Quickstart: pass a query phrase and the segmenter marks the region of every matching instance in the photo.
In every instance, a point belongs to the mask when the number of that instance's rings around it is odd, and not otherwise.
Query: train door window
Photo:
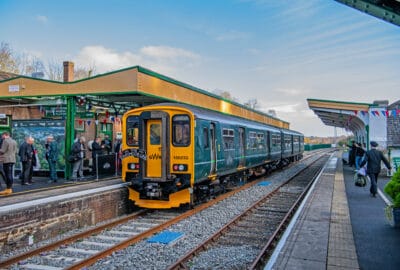
[[[153,145],[159,145],[161,141],[161,137],[160,130],[161,132],[160,124],[158,123],[152,123],[150,127],[150,144]]]
[[[223,129],[223,138],[224,146],[225,150],[233,150],[235,149],[234,140],[234,130],[232,129]]]
[[[260,149],[264,149],[266,144],[265,143],[264,133],[257,133],[257,148]]]
[[[281,142],[281,137],[279,133],[273,133],[271,137],[272,148],[280,148]]]
[[[172,119],[172,125],[173,133],[172,131],[173,141],[173,145],[182,147],[183,146],[188,146],[190,143],[190,119],[188,115],[175,115]]]
[[[256,132],[249,132],[249,138],[248,147],[246,148],[251,149],[256,149],[257,147],[257,136]]]
[[[126,121],[126,142],[128,146],[138,146],[138,140],[139,122],[139,118],[136,116],[129,116]]]
[[[209,147],[209,136],[208,129],[209,128],[205,127],[203,129],[203,145],[205,149],[208,149]]]
[[[284,135],[284,139],[285,149],[290,149],[291,147],[291,143],[292,145],[291,140],[291,135]]]

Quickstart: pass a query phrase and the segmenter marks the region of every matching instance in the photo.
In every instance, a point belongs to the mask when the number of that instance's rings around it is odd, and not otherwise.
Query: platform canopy
[[[391,23],[395,25],[400,26],[400,0],[336,0],[336,1],[376,17]]]
[[[9,77],[0,81],[0,107],[35,106],[64,105],[68,99],[74,98],[76,103],[90,104],[90,107],[105,110],[111,115],[116,115],[120,116],[125,112],[130,109],[161,102],[180,102],[248,119],[282,128],[289,128],[289,123],[280,119],[250,108],[233,101],[224,99],[222,97],[139,66],[135,66],[76,81],[60,82],[40,79],[24,76]]]
[[[314,99],[307,99],[309,108],[313,110],[316,115],[320,118],[325,125],[343,128],[354,133],[365,130],[365,121],[360,117],[358,112],[363,112],[368,111],[372,104],[362,103],[349,102],[337,101]]]

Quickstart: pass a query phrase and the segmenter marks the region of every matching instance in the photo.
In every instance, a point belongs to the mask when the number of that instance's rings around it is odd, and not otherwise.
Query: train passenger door
[[[210,148],[211,152],[210,161],[211,161],[210,168],[210,174],[212,175],[216,173],[217,154],[216,151],[216,132],[215,125],[216,124],[212,123],[210,125]]]
[[[148,134],[147,138],[146,147],[147,156],[146,169],[146,173],[145,177],[152,178],[160,178],[162,175],[162,144],[161,146],[162,136],[161,128],[162,126],[161,119],[154,120],[147,120],[146,127],[146,133]]]
[[[244,167],[245,165],[245,132],[244,128],[239,128],[239,167]]]

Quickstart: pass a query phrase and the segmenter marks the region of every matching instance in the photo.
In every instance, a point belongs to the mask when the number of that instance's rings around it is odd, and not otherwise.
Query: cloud
[[[165,46],[146,46],[140,49],[140,53],[147,56],[155,58],[176,58],[178,57],[183,58],[187,58],[196,59],[200,58],[199,55],[198,55],[194,53],[180,48],[176,48]]]
[[[202,59],[199,55],[193,52],[179,48],[164,46],[144,46],[136,52],[127,51],[121,52],[99,45],[94,45],[92,46],[86,46],[81,49],[74,61],[84,66],[94,66],[97,72],[101,73],[132,66],[139,65],[156,70],[162,73],[174,73],[175,70],[197,64]]]
[[[309,91],[304,89],[294,88],[279,88],[274,91],[280,94],[282,94],[286,96],[294,97],[303,95],[309,92],[311,91]]]
[[[46,24],[48,21],[48,17],[43,15],[37,15],[36,18],[37,21],[41,23]]]

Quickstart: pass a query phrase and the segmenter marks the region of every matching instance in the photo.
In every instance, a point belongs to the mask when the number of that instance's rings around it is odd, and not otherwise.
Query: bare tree
[[[23,53],[17,58],[17,62],[19,67],[20,74],[24,75],[31,76],[35,73],[39,72],[43,72],[45,71],[45,67],[42,60],[35,56],[29,54]]]
[[[252,109],[256,109],[257,105],[257,99],[252,99],[248,100],[245,104],[244,102],[244,106],[246,106]]]
[[[84,67],[80,66],[75,68],[74,73],[74,79],[77,80],[88,78],[94,75],[95,73],[95,69],[96,69],[94,65],[92,63],[92,65],[88,67]]]
[[[54,59],[48,61],[46,66],[45,73],[47,77],[49,80],[58,81],[63,81],[63,68],[62,61]]]
[[[0,70],[3,71],[13,73],[19,73],[17,60],[16,59],[13,52],[8,43],[2,42],[1,41],[0,48]]]

